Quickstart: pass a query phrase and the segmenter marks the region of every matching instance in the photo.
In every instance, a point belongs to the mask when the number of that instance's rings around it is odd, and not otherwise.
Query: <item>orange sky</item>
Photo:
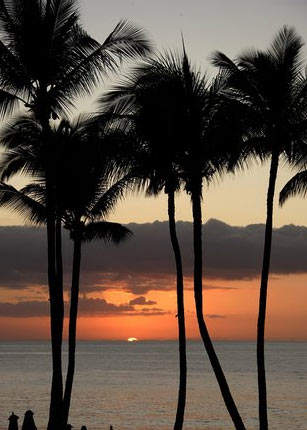
[[[244,340],[255,339],[259,280],[247,281],[226,281],[217,280],[209,285],[219,287],[222,283],[225,289],[209,289],[204,291],[204,308],[209,329],[214,339],[219,340],[231,339]],[[147,300],[157,301],[157,306],[168,312],[164,315],[158,316],[117,316],[95,317],[80,317],[78,325],[78,339],[117,339],[122,340],[132,336],[142,340],[155,339],[176,339],[177,335],[176,304],[176,294],[173,290],[165,292],[157,291],[150,291],[146,296]],[[270,282],[268,302],[268,315],[266,331],[266,338],[273,340],[307,340],[306,328],[307,324],[307,302],[306,275],[289,275],[277,278],[273,277]],[[0,339],[47,339],[49,334],[49,325],[48,318],[1,318],[0,331]],[[194,312],[193,292],[190,288],[192,280],[186,280],[187,289],[185,297],[186,307],[186,321],[188,337],[192,339],[199,339],[197,324]],[[102,295],[106,300],[115,304],[127,303],[135,296],[130,293],[115,291],[107,291]]]

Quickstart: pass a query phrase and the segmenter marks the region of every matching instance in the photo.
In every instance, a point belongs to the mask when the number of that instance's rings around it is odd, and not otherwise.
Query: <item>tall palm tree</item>
[[[211,83],[196,69],[191,65],[185,52],[182,67],[182,83],[184,90],[186,109],[185,127],[187,139],[184,156],[181,161],[182,171],[186,191],[191,197],[193,221],[194,275],[194,294],[197,318],[200,334],[216,377],[226,406],[234,425],[237,430],[244,430],[245,426],[239,413],[210,337],[203,313],[203,266],[202,243],[202,208],[203,186],[204,181],[208,184],[216,177],[230,170],[240,161],[241,147],[240,125],[235,116],[230,115],[226,101],[219,95],[224,86],[224,82],[219,76]]]
[[[179,383],[177,407],[174,430],[181,430],[183,426],[186,400],[187,370],[185,317],[184,308],[184,285],[181,253],[176,228],[175,205],[175,194],[180,188],[181,181],[176,162],[180,151],[179,136],[177,124],[177,114],[176,109],[181,106],[177,102],[180,98],[180,87],[175,78],[176,70],[171,68],[172,57],[166,57],[157,62],[149,62],[135,71],[126,84],[110,92],[101,98],[102,106],[107,102],[112,106],[113,119],[115,123],[119,120],[119,126],[127,131],[130,137],[130,146],[125,141],[125,147],[122,152],[127,158],[126,162],[130,165],[130,175],[135,178],[135,184],[138,189],[146,189],[146,195],[156,195],[163,191],[167,194],[168,206],[169,233],[174,255],[176,268],[177,309],[179,346]],[[174,79],[170,86],[170,78],[171,74]]]
[[[220,68],[226,76],[228,89],[226,93],[230,99],[238,101],[246,108],[246,121],[249,127],[246,139],[250,144],[250,149],[253,156],[258,155],[262,160],[270,158],[270,166],[269,183],[267,193],[267,211],[265,231],[263,259],[260,290],[259,309],[257,329],[257,353],[260,430],[268,430],[267,401],[264,343],[267,294],[271,250],[273,217],[273,205],[278,168],[282,159],[291,162],[296,156],[296,152],[299,147],[305,145],[307,110],[307,82],[303,67],[301,58],[303,43],[294,28],[285,26],[278,33],[269,48],[264,51],[254,50],[246,52],[240,56],[237,61],[233,61],[220,52],[216,53],[213,58],[213,63]]]
[[[61,225],[68,229],[73,243],[73,260],[70,305],[69,332],[68,365],[64,396],[64,424],[67,424],[69,412],[75,366],[76,331],[79,293],[79,283],[81,259],[81,243],[99,239],[119,243],[127,238],[131,233],[127,228],[115,223],[105,222],[105,218],[123,194],[128,182],[126,178],[112,183],[109,172],[111,164],[102,148],[101,141],[92,144],[88,140],[88,122],[78,120],[74,126],[63,120],[54,131],[54,141],[53,149],[57,154],[57,169],[55,177],[55,199],[57,250],[56,254],[58,265],[62,267],[61,240]],[[28,185],[19,191],[13,187],[4,183],[0,183],[0,205],[5,206],[19,212],[32,223],[39,224],[45,224],[47,220],[46,195],[46,188],[44,178],[46,162],[46,156],[45,152],[39,153],[39,142],[35,142],[42,130],[37,123],[28,119],[28,136],[32,136],[30,148],[24,148],[18,161],[18,152],[21,148],[17,145],[17,151],[10,149],[6,155],[6,170],[3,170],[3,176],[10,176],[16,163],[31,171],[36,177],[38,182]],[[16,127],[14,136],[18,140],[23,129]],[[21,125],[27,123],[23,118]]]
[[[217,110],[218,90],[221,83],[218,78],[211,88],[197,69],[192,69],[184,49],[183,55],[179,56],[170,54],[150,61],[140,68],[136,69],[130,80],[101,99],[113,108],[113,114],[123,118],[125,122],[131,118],[137,118],[136,135],[145,145],[149,142],[159,149],[156,169],[163,169],[165,161],[168,165],[164,179],[173,180],[172,173],[176,178],[174,190],[183,182],[187,191],[191,196],[193,211],[194,241],[194,291],[199,329],[222,393],[226,405],[236,428],[241,430],[245,428],[231,394],[225,377],[214,349],[203,317],[202,294],[202,249],[201,236],[202,232],[201,209],[202,182],[204,177],[209,181],[217,171],[222,171],[224,167],[230,163],[231,151],[225,149],[226,142],[233,152],[232,142],[240,141],[240,135],[235,135],[237,129],[234,124],[226,121],[226,111]],[[169,204],[170,227],[174,224],[173,194],[166,184],[162,182],[168,192]],[[175,423],[175,428],[182,428],[183,416],[182,411]],[[179,287],[178,296],[183,301],[182,294]],[[177,412],[180,411],[180,392]],[[182,378],[186,369],[182,368]],[[180,275],[177,271],[177,280]]]
[[[0,0],[0,23],[2,28],[0,42],[0,113],[2,117],[13,112],[21,104],[34,113],[44,132],[43,141],[46,146],[50,146],[50,120],[58,117],[73,108],[76,97],[87,94],[95,87],[106,70],[116,70],[117,60],[146,54],[150,49],[150,45],[141,30],[126,21],[120,21],[102,45],[93,39],[81,28],[77,0]],[[54,158],[50,156],[46,172],[47,208],[48,278],[50,301],[52,357],[53,367],[48,430],[57,430],[62,428],[62,398],[63,390],[61,364],[61,352],[63,321],[63,296],[61,287],[57,283],[58,277],[57,272],[61,272],[61,268],[57,267],[55,254],[56,246],[54,202],[53,189],[53,174]]]

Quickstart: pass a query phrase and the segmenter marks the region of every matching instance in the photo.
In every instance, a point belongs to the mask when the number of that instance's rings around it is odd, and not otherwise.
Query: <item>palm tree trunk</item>
[[[186,390],[187,370],[186,347],[185,315],[184,312],[184,294],[183,275],[181,254],[176,231],[175,212],[175,193],[171,190],[168,194],[168,205],[169,227],[171,241],[175,258],[177,279],[177,309],[179,341],[179,366],[180,370],[178,400],[176,418],[174,426],[174,430],[182,430],[183,426],[186,400]]]
[[[273,219],[273,204],[279,160],[279,153],[273,153],[271,161],[269,183],[267,194],[267,214],[265,230],[264,248],[261,281],[260,290],[258,319],[257,330],[257,357],[258,379],[259,412],[259,418],[260,430],[268,430],[267,399],[265,363],[264,341],[265,331],[266,306],[267,302],[267,293],[270,262],[272,237]]]
[[[55,216],[52,210],[48,210],[47,226],[48,260],[48,278],[50,298],[51,339],[52,351],[52,365],[53,371],[52,375],[51,394],[49,414],[48,430],[58,430],[63,428],[63,391],[62,368],[62,344],[63,324],[64,314],[63,291],[60,284],[56,266],[57,260],[56,253],[61,245],[56,238],[56,225]]]
[[[202,281],[202,222],[201,199],[201,187],[197,187],[199,191],[192,191],[192,197],[193,225],[194,251],[194,294],[198,324],[201,336],[215,375],[220,388],[221,393],[236,430],[246,430],[245,426],[239,413],[231,393],[229,387],[215,351],[204,319],[203,312]]]
[[[58,358],[59,362],[58,367],[60,375],[61,380],[59,386],[59,400],[61,392],[61,405],[58,410],[59,422],[63,423],[63,387],[62,364],[62,346],[63,336],[64,314],[64,306],[63,283],[63,272],[62,249],[62,226],[60,217],[56,217],[56,223],[55,227],[56,231],[56,278],[57,300],[58,303],[57,308],[58,309],[57,314],[58,325],[59,325],[57,336],[58,336]]]
[[[76,340],[77,318],[78,309],[79,287],[79,283],[81,259],[81,238],[78,233],[74,238],[73,266],[72,277],[70,308],[69,331],[68,361],[68,365],[64,397],[64,420],[65,426],[68,421],[71,398],[72,388],[74,376],[75,368],[75,358]]]
[[[52,376],[51,391],[48,426],[47,430],[63,430],[63,388],[62,365],[62,340],[63,332],[64,310],[62,276],[58,276],[57,269],[61,271],[61,267],[57,268],[58,261],[57,252],[61,246],[61,241],[56,233],[55,196],[55,189],[54,172],[55,164],[53,158],[53,153],[50,124],[49,123],[49,115],[41,113],[41,117],[39,119],[43,129],[43,139],[48,151],[48,162],[46,166],[46,198],[47,220],[47,244],[48,266],[48,283],[50,299],[50,316],[51,336],[52,358]],[[59,240],[58,246],[57,239]]]

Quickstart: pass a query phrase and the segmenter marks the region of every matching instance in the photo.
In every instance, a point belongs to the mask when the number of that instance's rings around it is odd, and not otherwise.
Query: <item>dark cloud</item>
[[[265,226],[262,224],[254,224],[243,227],[233,227],[216,220],[211,220],[205,225],[204,232],[204,254],[205,275],[212,278],[231,279],[249,279],[254,278],[260,275],[261,268]],[[271,268],[271,273],[278,274],[303,273],[307,273],[307,262],[305,257],[307,250],[307,227],[288,225],[274,229],[272,243]]]
[[[114,315],[133,312],[135,311],[134,307],[126,304],[116,305],[108,302],[104,299],[95,298],[82,298],[79,303],[79,312],[80,316],[103,316]]]
[[[47,283],[46,246],[45,230],[22,227],[0,227],[0,282],[1,286],[7,286],[12,289],[27,288],[34,284],[39,285],[43,285]]]
[[[81,291],[87,293],[121,288],[140,296],[151,290],[170,290],[176,288],[175,275],[175,265],[170,243],[167,222],[156,222],[144,224],[128,224],[135,236],[120,246],[106,245],[102,242],[94,242],[83,247]],[[210,220],[204,226],[204,274],[207,279],[251,279],[260,275],[264,234],[264,224],[249,225],[245,227],[234,227],[216,220]],[[0,227],[0,287],[14,289],[26,289],[33,285],[42,286],[47,284],[46,265],[46,234],[44,230],[25,227]],[[276,275],[307,272],[307,228],[289,225],[274,230],[272,247],[271,272]],[[193,272],[192,224],[188,222],[178,222],[177,226],[186,278],[192,278]],[[71,245],[67,233],[64,233],[63,248],[66,290],[70,285]],[[207,288],[223,289],[225,287],[210,286],[210,281]]]
[[[136,310],[131,304],[122,304],[118,305],[108,302],[104,299],[95,298],[79,298],[79,316],[93,316],[104,317],[118,315],[116,316],[124,315],[135,316],[144,315],[148,316],[157,315],[163,315],[169,313],[162,309],[156,308]],[[32,317],[45,317],[49,316],[49,303],[46,301],[24,301],[16,303],[0,303],[0,316],[3,317],[27,318]],[[68,314],[68,308],[69,304],[65,302],[65,310],[67,316]]]
[[[0,313],[1,317],[18,317],[22,318],[35,317],[44,317],[49,315],[49,303],[45,301],[23,301],[25,302],[13,303],[15,304],[9,303],[0,303]]]
[[[150,309],[144,309],[141,311],[134,314],[136,316],[160,316],[170,314],[170,312],[169,311],[165,311],[157,308],[158,309],[154,309],[148,310]]]
[[[141,296],[129,301],[131,302],[128,303],[131,305],[153,305],[157,304],[157,302],[150,300],[146,300],[146,297],[142,296]]]
[[[91,290],[99,291],[116,290],[120,289],[127,292],[130,292],[136,295],[143,295],[151,290],[164,290],[162,291],[173,290],[176,286],[176,279],[174,275],[147,272],[146,274],[138,273],[129,274],[125,271],[121,272],[111,273],[83,273],[82,278],[82,289],[86,292],[91,292]],[[97,284],[94,287],[90,285],[91,280]]]
[[[236,290],[237,288],[238,287],[228,286],[220,286],[216,285],[204,284],[204,289],[207,290],[218,290],[223,291]]]
[[[152,308],[150,309],[146,308],[142,308],[141,311],[144,312],[149,313],[153,311],[159,312],[163,311],[163,309],[157,308]]]
[[[228,317],[226,315],[216,314],[208,314],[204,316],[210,319],[223,319]]]

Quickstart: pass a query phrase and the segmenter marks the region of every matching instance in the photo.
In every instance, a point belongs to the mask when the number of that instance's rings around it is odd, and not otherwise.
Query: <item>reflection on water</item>
[[[91,430],[108,430],[111,423],[115,430],[143,430],[172,429],[176,408],[178,373],[177,342],[80,342],[78,346],[77,361],[77,370],[74,388],[70,422],[78,429],[84,424]],[[34,409],[36,422],[40,430],[44,428],[47,420],[50,380],[50,354],[48,342],[25,342],[5,343],[1,342],[0,347],[0,428],[7,428],[9,414],[13,411],[22,418],[25,409]],[[267,360],[270,430],[291,429],[306,430],[307,414],[306,407],[307,343],[285,343],[273,342],[267,344]],[[200,342],[188,342],[188,387],[185,430],[228,430],[234,428],[226,412],[214,377]],[[219,342],[215,344],[239,408],[250,430],[257,430],[257,402],[255,352],[255,344],[246,342]]]

